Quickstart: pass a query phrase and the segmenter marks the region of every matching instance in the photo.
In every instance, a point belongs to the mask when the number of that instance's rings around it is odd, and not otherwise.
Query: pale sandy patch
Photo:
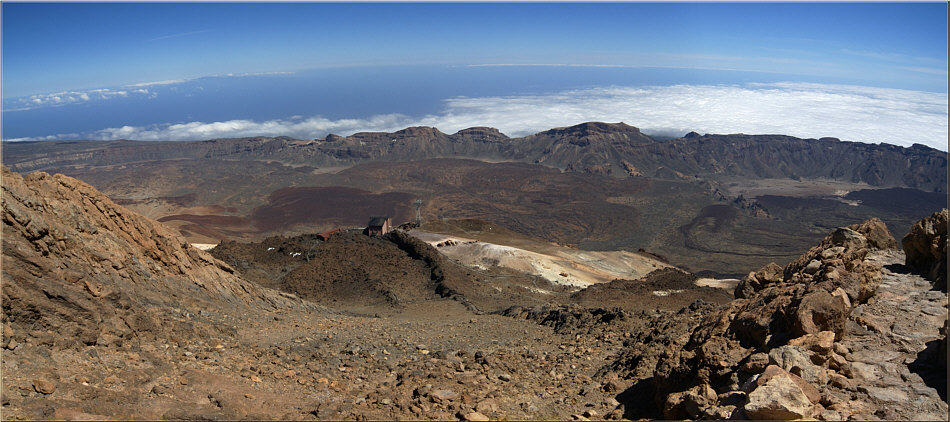
[[[728,290],[734,290],[740,281],[739,279],[725,279],[703,278],[695,280],[694,284],[701,287],[709,287],[720,288]]]
[[[571,248],[543,245],[543,253],[455,236],[412,230],[410,234],[436,247],[442,254],[463,264],[477,268],[486,268],[494,265],[540,276],[556,284],[584,287],[597,283],[609,282],[615,279],[637,279],[656,269],[669,267],[669,265],[642,255],[625,251],[584,251]]]

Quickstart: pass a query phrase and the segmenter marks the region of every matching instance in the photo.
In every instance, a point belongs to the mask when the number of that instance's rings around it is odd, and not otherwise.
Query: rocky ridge
[[[815,247],[784,268],[771,264],[746,276],[736,288],[736,301],[703,317],[687,337],[672,340],[657,361],[644,391],[653,391],[655,399],[654,415],[667,419],[736,418],[763,419],[887,419],[946,420],[945,389],[939,394],[940,385],[946,386],[945,365],[941,366],[937,354],[947,315],[947,295],[931,290],[933,284],[898,267],[904,258],[883,223],[873,219],[861,224],[837,229]],[[626,351],[627,371],[644,373],[639,356],[654,346],[639,344]]]
[[[822,178],[866,183],[873,186],[902,186],[937,192],[947,192],[947,153],[916,144],[909,148],[885,144],[879,145],[845,142],[833,138],[805,139],[776,135],[691,135],[665,142],[658,142],[626,123],[590,122],[564,128],[558,128],[519,138],[510,138],[493,128],[469,128],[450,135],[430,127],[412,127],[391,133],[363,132],[347,136],[329,135],[323,139],[299,140],[283,137],[263,137],[185,142],[88,141],[76,142],[5,143],[4,163],[16,171],[43,170],[73,165],[104,166],[147,161],[180,159],[251,160],[272,160],[291,165],[338,167],[373,161],[409,161],[430,158],[467,158],[489,160],[504,160],[546,165],[568,171],[607,174],[618,177],[641,176],[660,178],[720,175],[754,178]]]

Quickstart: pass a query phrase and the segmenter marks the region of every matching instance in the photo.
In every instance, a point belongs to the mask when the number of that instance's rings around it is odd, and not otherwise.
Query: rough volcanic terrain
[[[34,173],[23,177],[4,168],[2,197],[3,247],[2,383],[0,404],[4,419],[162,419],[185,420],[258,419],[338,420],[343,419],[401,419],[422,420],[688,418],[946,419],[947,405],[938,374],[945,374],[946,295],[933,289],[933,282],[912,273],[894,239],[878,220],[838,229],[785,268],[773,264],[746,276],[732,297],[719,290],[696,287],[691,274],[665,268],[638,280],[619,280],[584,290],[560,290],[534,277],[493,268],[484,272],[454,263],[426,243],[398,231],[378,239],[343,231],[323,241],[312,235],[271,238],[252,243],[225,242],[210,255],[193,248],[169,228],[120,207],[88,185],[65,176]],[[938,244],[947,227],[930,221],[917,244]],[[932,268],[921,257],[913,268]]]
[[[940,360],[940,345],[946,343],[947,297],[932,282],[910,273],[903,264],[906,258],[882,223],[873,219],[861,224],[837,229],[818,245],[784,268],[771,264],[745,277],[734,292],[738,300],[705,316],[692,330],[691,335],[669,343],[657,362],[652,376],[638,388],[654,393],[653,416],[667,419],[726,418],[770,419],[947,420],[945,358]],[[643,365],[643,351],[652,348],[645,339],[627,351],[617,368],[636,371]]]
[[[589,122],[512,139],[493,128],[475,127],[447,135],[432,127],[412,127],[390,133],[370,132],[303,140],[277,136],[185,142],[89,141],[4,143],[3,162],[15,170],[57,172],[84,180],[127,208],[166,223],[194,243],[218,243],[222,240],[259,241],[271,236],[321,232],[332,228],[362,226],[371,215],[390,215],[398,225],[415,216],[414,200],[423,200],[420,210],[424,221],[473,218],[491,222],[523,234],[592,251],[646,250],[666,256],[675,266],[715,277],[738,278],[749,268],[791,260],[835,228],[876,216],[896,233],[905,233],[912,224],[947,204],[947,153],[920,145],[909,147],[843,142],[833,138],[805,139],[776,135],[690,135],[660,142],[625,123]]]

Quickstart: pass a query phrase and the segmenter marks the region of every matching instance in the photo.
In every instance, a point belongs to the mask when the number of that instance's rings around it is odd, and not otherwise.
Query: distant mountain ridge
[[[918,144],[908,148],[893,145],[844,142],[834,138],[804,139],[781,135],[700,135],[694,132],[671,141],[657,141],[625,123],[588,122],[573,126],[553,129],[518,138],[511,138],[494,128],[472,127],[449,135],[431,127],[411,127],[395,132],[361,132],[345,137],[331,134],[323,139],[301,140],[285,137],[260,137],[181,142],[129,141],[77,141],[4,143],[3,162],[15,171],[24,172],[74,165],[104,166],[145,161],[185,159],[266,160],[288,164],[327,167],[349,166],[370,161],[408,161],[431,158],[466,158],[534,163],[569,171],[603,174],[617,177],[642,176],[661,178],[720,175],[755,178],[826,178],[885,187],[902,186],[937,192],[947,192],[947,153]]]

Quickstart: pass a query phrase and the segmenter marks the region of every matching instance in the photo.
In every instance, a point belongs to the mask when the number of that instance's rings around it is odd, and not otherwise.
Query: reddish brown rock
[[[759,352],[761,353],[755,353],[749,356],[746,362],[742,365],[742,370],[749,373],[754,374],[762,373],[769,365],[769,358],[767,354]]]
[[[872,218],[859,224],[849,226],[849,228],[862,234],[866,239],[868,247],[879,250],[894,249],[898,249],[898,244],[895,238],[891,235],[884,222],[877,218]]]
[[[36,392],[48,395],[53,394],[56,390],[56,386],[52,382],[42,379],[35,379],[32,383],[33,387]]]
[[[702,402],[687,392],[699,385],[708,385],[720,394],[736,389],[754,374],[763,373],[754,386],[762,389],[776,374],[764,374],[770,370],[782,374],[776,385],[761,390],[746,416],[768,418],[798,418],[810,416],[811,405],[820,402],[820,389],[828,384],[828,365],[843,367],[842,363],[831,361],[831,351],[836,341],[845,336],[849,315],[853,308],[873,296],[881,281],[883,272],[880,264],[865,259],[872,249],[892,248],[895,243],[883,223],[874,219],[863,223],[836,229],[815,246],[783,269],[771,264],[745,277],[736,290],[737,299],[722,309],[707,316],[696,326],[683,350],[670,352],[659,361],[653,376],[658,393],[670,414],[664,416],[691,417],[724,413],[723,406],[734,405],[713,400],[697,410],[685,405]],[[792,383],[803,404],[770,402],[763,391],[788,389],[782,383]]]
[[[53,414],[53,419],[73,421],[103,421],[118,420],[104,415],[86,413],[73,408],[57,408]]]
[[[702,415],[703,411],[715,403],[717,399],[717,394],[708,384],[702,384],[682,392],[671,394],[667,397],[663,412],[664,418],[669,420],[684,419],[695,419]]]
[[[429,392],[429,396],[434,400],[438,402],[446,402],[454,400],[458,398],[459,394],[452,390],[439,389]]]
[[[462,419],[468,421],[489,421],[490,419],[489,417],[476,411],[463,414]]]
[[[808,334],[790,341],[789,345],[801,346],[809,350],[815,351],[820,353],[825,354],[830,352],[834,343],[835,337],[835,333],[832,331],[821,331],[816,334]]]
[[[264,309],[292,305],[306,306],[301,302],[238,278],[227,265],[192,247],[176,233],[164,226],[119,206],[84,182],[58,174],[35,173],[21,176],[3,167],[2,203],[4,288],[3,299],[5,315],[14,330],[21,324],[55,334],[57,348],[70,345],[117,344],[132,336],[165,335],[172,331],[193,329],[187,324],[179,324],[162,315],[170,308],[184,305],[176,296],[184,298],[194,310],[201,303],[224,303],[236,307],[256,306]],[[62,277],[54,276],[60,269],[68,269]]]
[[[773,262],[763,267],[757,271],[751,273],[742,279],[735,289],[734,294],[736,298],[748,298],[757,291],[761,290],[767,286],[783,280],[783,268],[777,264]]]
[[[843,334],[850,309],[846,308],[842,302],[833,298],[832,293],[819,289],[804,296],[796,309],[795,330],[798,335],[815,334],[824,331],[829,331],[834,333],[837,338]]]

